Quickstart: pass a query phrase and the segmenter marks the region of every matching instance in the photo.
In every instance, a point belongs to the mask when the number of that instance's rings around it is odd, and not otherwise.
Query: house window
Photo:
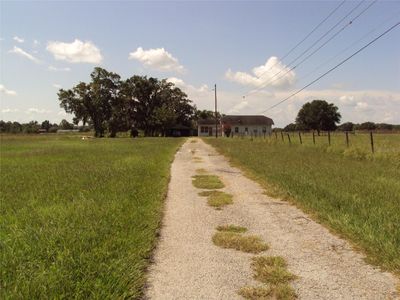
[[[203,132],[208,133],[208,127],[204,127],[205,131]]]
[[[256,129],[254,129],[253,132],[256,133],[259,131]]]
[[[239,132],[239,128],[237,127],[235,127],[235,133],[238,133]]]
[[[263,127],[263,132],[266,133],[266,127]]]
[[[245,131],[246,132],[248,132],[248,128],[246,126]]]

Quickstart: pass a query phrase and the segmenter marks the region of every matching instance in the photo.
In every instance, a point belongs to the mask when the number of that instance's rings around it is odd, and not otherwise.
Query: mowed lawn
[[[1,214],[0,227],[1,276],[0,299],[27,299],[48,298],[82,299],[91,298],[102,299],[139,298],[144,282],[144,272],[154,244],[161,217],[163,203],[169,179],[169,169],[175,152],[184,139],[157,138],[133,139],[126,138],[81,140],[76,136],[1,136]]]
[[[223,154],[230,158],[234,165],[241,167],[252,177],[259,181],[270,195],[286,199],[294,203],[336,232],[352,241],[354,245],[365,252],[369,261],[395,273],[400,274],[400,161],[399,157],[400,143],[397,144],[397,152],[393,151],[392,156],[385,158],[380,156],[376,159],[347,156],[342,152],[328,147],[319,147],[295,144],[289,145],[274,137],[265,139],[260,138],[255,140],[236,138],[204,139],[209,143],[214,146]],[[399,141],[398,136],[394,135],[385,138]]]

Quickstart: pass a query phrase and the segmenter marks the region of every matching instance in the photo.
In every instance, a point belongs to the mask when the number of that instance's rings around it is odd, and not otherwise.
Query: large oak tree
[[[336,107],[333,103],[329,103],[323,100],[314,100],[305,104],[304,104],[298,113],[296,120],[296,125],[300,128],[307,130],[317,130],[318,134],[322,131],[326,131],[335,130],[337,126],[336,124],[340,122],[341,115],[338,111],[338,107]]]

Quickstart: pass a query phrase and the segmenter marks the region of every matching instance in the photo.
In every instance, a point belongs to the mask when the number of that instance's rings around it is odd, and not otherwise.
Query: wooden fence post
[[[329,147],[331,144],[331,142],[330,131],[328,131],[328,141]]]
[[[301,133],[300,131],[298,132],[300,144],[302,144],[302,140]]]
[[[315,134],[314,130],[312,134],[313,138],[313,143],[315,146]]]
[[[284,140],[283,132],[281,130],[281,136],[283,142]]]
[[[346,138],[346,143],[347,149],[349,147],[349,143],[348,132],[347,131],[345,132]]]
[[[370,140],[372,153],[374,153],[374,145],[373,134],[371,130],[370,133]]]
[[[288,139],[290,145],[291,143],[290,134],[288,133],[287,134]]]

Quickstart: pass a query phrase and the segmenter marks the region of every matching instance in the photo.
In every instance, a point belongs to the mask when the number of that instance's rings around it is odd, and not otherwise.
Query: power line
[[[252,91],[253,93],[280,79],[284,76],[298,67],[310,58],[317,52],[337,36],[346,29],[346,28],[354,23],[356,19],[357,19],[364,13],[374,4],[378,1],[374,0],[363,10],[356,16],[343,26],[340,30],[335,33],[327,40],[312,52],[304,58],[296,65],[292,67],[280,76],[276,78],[275,77],[281,73],[284,69],[275,74],[268,82],[264,83],[258,88]],[[318,42],[330,32],[339,24],[349,15],[356,9],[359,7],[362,2],[360,2],[357,6],[352,9],[348,14],[337,23],[325,34],[315,43],[311,46],[293,61],[287,66],[289,66],[295,61],[309,51]]]
[[[400,24],[400,22],[397,22],[397,23],[375,38],[364,46],[342,61],[314,80],[302,88],[297,91],[286,98],[273,105],[260,113],[264,113],[269,110],[279,105],[293,97],[305,89],[321,79],[342,65],[356,55],[361,52],[379,39],[388,33]]]
[[[396,17],[400,14],[400,10],[393,15],[382,22],[377,26],[369,31],[365,34],[359,39],[343,49],[338,53],[334,56],[320,64],[320,65],[310,72],[308,73],[299,80],[303,80],[311,75],[331,61],[340,56],[340,55],[359,43],[378,29]]]
[[[306,36],[293,47],[281,58],[280,57],[280,61],[282,61],[288,56],[299,46],[306,40],[321,26],[346,2],[346,0],[343,0],[339,5],[334,8],[326,17],[309,32]],[[276,63],[263,72],[259,77],[260,77],[270,70],[271,69],[276,65],[277,65],[277,61]]]

